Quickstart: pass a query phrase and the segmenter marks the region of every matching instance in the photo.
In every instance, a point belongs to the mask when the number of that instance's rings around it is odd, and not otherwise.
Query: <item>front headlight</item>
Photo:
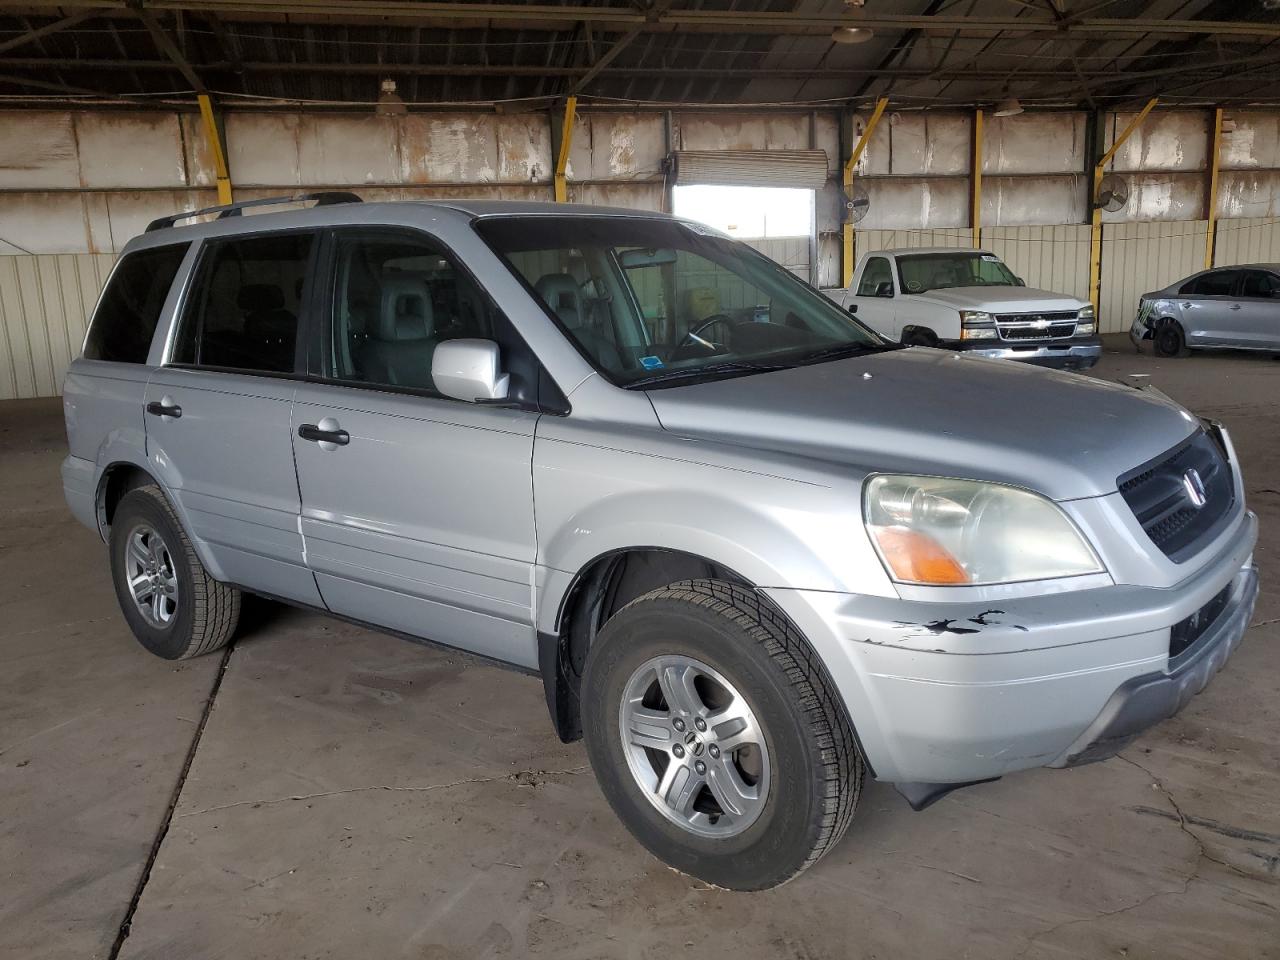
[[[1066,577],[1102,572],[1102,567],[1088,543],[1057,505],[1043,496],[997,483],[931,477],[880,475],[869,478],[864,491],[864,519],[870,536],[892,580],[903,583],[935,585],[966,585],[993,584]]]
[[[993,318],[989,312],[981,311],[959,310],[961,322],[961,339],[992,339],[998,336],[997,332],[993,324]]]
[[[1078,312],[1078,321],[1095,321],[1095,312],[1094,308],[1090,303],[1081,308]]]
[[[1077,322],[1075,334],[1078,336],[1086,336],[1093,335],[1095,330],[1095,323],[1091,321],[1089,322]]]

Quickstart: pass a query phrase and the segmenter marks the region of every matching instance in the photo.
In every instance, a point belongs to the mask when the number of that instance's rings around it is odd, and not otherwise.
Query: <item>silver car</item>
[[[1110,756],[1201,690],[1243,637],[1259,587],[1252,556],[1257,532],[1228,433],[1158,395],[1064,373],[888,342],[782,268],[743,245],[694,223],[655,214],[565,205],[470,202],[367,204],[325,194],[312,209],[242,218],[235,206],[196,226],[167,217],[125,247],[66,380],[65,497],[76,517],[105,538],[121,612],[145,648],[173,660],[210,652],[233,639],[244,590],[459,649],[540,677],[555,730],[566,742],[581,737],[606,799],[642,844],[670,865],[724,888],[759,889],[783,883],[819,859],[846,831],[866,776],[890,783],[918,810],[947,791],[1031,767],[1076,765]]]
[[[1280,264],[1250,264],[1202,271],[1161,290],[1142,295],[1130,333],[1131,340],[1140,347],[1143,340],[1151,339],[1157,356],[1177,357],[1197,348],[1228,348],[1280,353]]]

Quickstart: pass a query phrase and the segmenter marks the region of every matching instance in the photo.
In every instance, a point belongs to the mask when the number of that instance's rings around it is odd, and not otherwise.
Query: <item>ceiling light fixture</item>
[[[858,44],[866,42],[874,36],[874,32],[868,28],[852,26],[843,26],[834,28],[831,34],[832,41],[844,44]]]
[[[1017,98],[1011,97],[1006,97],[997,103],[993,112],[993,116],[998,117],[1006,117],[1018,115],[1023,113],[1024,109]]]
[[[391,79],[383,79],[381,83],[380,92],[375,109],[376,115],[386,117],[404,115],[408,113],[407,107],[402,99],[396,92],[397,87],[395,81]]]

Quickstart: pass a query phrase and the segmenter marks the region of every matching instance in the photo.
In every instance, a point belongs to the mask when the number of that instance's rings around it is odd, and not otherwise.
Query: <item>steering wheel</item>
[[[682,347],[696,344],[701,345],[709,345],[715,343],[725,343],[725,340],[709,340],[702,336],[703,332],[717,325],[724,325],[728,334],[734,325],[734,319],[723,313],[717,313],[709,316],[700,324],[688,332],[678,346]]]

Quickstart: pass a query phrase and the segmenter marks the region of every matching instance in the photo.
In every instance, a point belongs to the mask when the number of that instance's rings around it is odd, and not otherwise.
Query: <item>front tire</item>
[[[1157,356],[1169,358],[1183,356],[1187,351],[1184,334],[1180,325],[1175,320],[1167,320],[1156,328],[1153,334],[1153,350]]]
[[[861,788],[864,767],[849,722],[820,661],[791,625],[752,589],[721,581],[696,579],[659,588],[631,602],[608,621],[590,650],[584,671],[584,735],[590,760],[604,794],[624,824],[651,853],[677,869],[722,888],[757,891],[782,884],[816,862],[840,839],[852,818]]]
[[[229,643],[239,619],[241,591],[213,580],[204,568],[169,501],[157,486],[147,485],[128,491],[119,503],[112,519],[109,546],[113,582],[122,613],[139,642],[153,654],[169,660],[186,659],[211,652]]]

